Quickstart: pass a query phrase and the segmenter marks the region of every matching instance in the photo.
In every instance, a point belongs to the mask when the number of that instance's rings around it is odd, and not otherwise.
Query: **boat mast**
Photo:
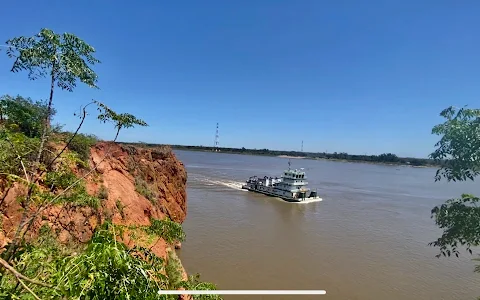
[[[288,166],[288,170],[292,169],[290,168],[291,166],[291,161],[289,158],[288,164],[289,168]]]

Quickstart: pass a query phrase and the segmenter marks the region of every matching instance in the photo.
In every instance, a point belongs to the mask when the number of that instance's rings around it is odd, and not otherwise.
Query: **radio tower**
[[[219,125],[217,122],[216,127],[216,132],[215,136],[214,147],[213,151],[216,152],[218,151],[219,139]]]
[[[302,139],[301,148],[301,152],[303,152],[303,141]]]

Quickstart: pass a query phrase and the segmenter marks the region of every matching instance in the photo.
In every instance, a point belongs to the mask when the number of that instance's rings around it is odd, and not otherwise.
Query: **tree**
[[[77,79],[93,88],[97,88],[97,74],[88,66],[101,62],[92,55],[96,50],[84,41],[76,36],[70,33],[57,34],[51,30],[44,28],[37,35],[30,37],[21,36],[10,39],[5,43],[9,46],[6,52],[9,58],[15,58],[11,72],[28,71],[28,78],[32,80],[44,77],[49,76],[50,80],[50,92],[47,107],[47,113],[41,140],[37,163],[40,159],[46,139],[47,131],[50,127],[50,122],[52,114],[52,107],[55,84],[63,90],[72,91],[76,87]]]
[[[47,114],[47,107],[46,103],[39,101],[34,102],[32,99],[23,97],[18,95],[15,97],[5,95],[0,98],[0,119],[8,124],[18,126],[19,130],[27,136],[31,138],[40,137],[42,133],[43,124]],[[55,115],[55,111],[52,107],[51,115]]]
[[[436,172],[435,180],[438,181],[444,178],[448,181],[460,181],[473,180],[480,172],[480,109],[473,109],[449,107],[441,112],[441,116],[447,120],[443,124],[436,125],[431,132],[442,137],[436,144],[437,149],[429,156],[435,160],[442,163],[442,167]],[[471,254],[471,248],[480,245],[480,207],[477,206],[480,200],[477,196],[463,194],[460,198],[447,200],[444,204],[434,207],[431,213],[436,223],[443,231],[442,237],[429,244],[440,248],[440,256],[458,255],[460,246],[465,248]]]
[[[397,155],[390,153],[383,153],[385,154],[380,154],[378,157],[379,160],[385,162],[397,162],[399,161],[399,157],[398,159]]]

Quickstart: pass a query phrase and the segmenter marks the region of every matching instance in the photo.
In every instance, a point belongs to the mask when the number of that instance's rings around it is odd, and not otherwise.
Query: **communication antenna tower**
[[[301,148],[301,152],[303,152],[303,141],[302,139]]]
[[[215,152],[218,151],[219,139],[219,125],[217,122],[216,127],[216,131],[214,145],[214,149],[213,149]]]

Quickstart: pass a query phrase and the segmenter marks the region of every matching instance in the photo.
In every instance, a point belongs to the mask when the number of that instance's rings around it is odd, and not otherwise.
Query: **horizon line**
[[[250,150],[259,151],[264,150],[282,152],[295,152],[299,153],[326,154],[332,154],[336,153],[339,154],[344,153],[349,155],[362,156],[378,156],[382,154],[394,154],[399,158],[403,158],[420,159],[433,160],[430,158],[426,157],[404,156],[400,156],[392,152],[386,152],[378,154],[356,154],[345,152],[340,152],[336,151],[332,152],[322,151],[324,152],[316,151],[312,151],[288,150],[284,150],[264,148],[254,148],[236,147],[218,146],[219,149],[223,148],[230,149],[240,149],[245,148],[245,150]],[[142,143],[156,145],[174,146],[191,147],[216,148],[212,146],[198,145],[178,144],[160,143],[138,142],[122,142],[125,143],[138,143],[136,144]]]

